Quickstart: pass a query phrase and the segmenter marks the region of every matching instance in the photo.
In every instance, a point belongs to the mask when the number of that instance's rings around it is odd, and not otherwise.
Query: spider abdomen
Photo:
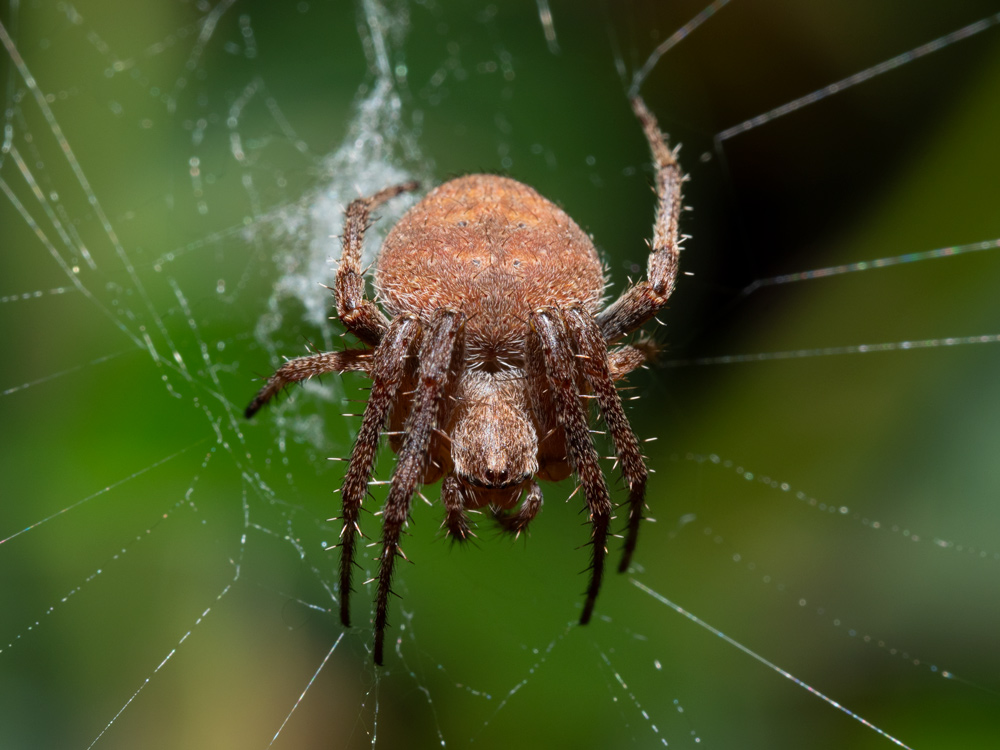
[[[566,213],[524,183],[494,175],[470,175],[450,181],[430,192],[398,222],[387,237],[379,254],[375,283],[379,298],[392,316],[409,311],[427,322],[437,308],[461,310],[466,316],[466,353],[468,366],[495,369],[520,365],[526,324],[530,311],[540,306],[567,306],[580,302],[591,312],[597,311],[605,285],[603,269],[592,241]]]

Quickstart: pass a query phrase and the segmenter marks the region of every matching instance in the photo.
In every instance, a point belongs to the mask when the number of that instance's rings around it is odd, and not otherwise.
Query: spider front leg
[[[618,572],[626,571],[635,548],[644,504],[647,473],[639,445],[625,414],[609,368],[607,348],[599,327],[590,314],[578,306],[565,311],[564,316],[571,335],[575,341],[583,372],[593,391],[616,448],[616,452],[622,468],[622,474],[629,488],[629,519],[627,536]]]
[[[343,239],[343,251],[336,275],[335,292],[338,316],[345,326],[363,342],[371,346],[376,346],[388,328],[389,322],[380,310],[365,294],[365,280],[360,265],[364,236],[368,227],[371,212],[380,205],[399,194],[417,189],[420,183],[413,181],[384,189],[372,196],[351,201],[346,211]]]
[[[373,381],[369,397],[341,490],[342,500],[342,515],[340,577],[340,618],[345,627],[350,626],[350,600],[356,536],[359,532],[358,515],[364,498],[367,492],[381,433],[403,377],[407,358],[411,348],[420,335],[420,321],[413,315],[403,315],[393,321],[381,343],[374,353],[370,375]]]
[[[245,418],[251,418],[269,401],[288,385],[320,375],[333,372],[357,371],[368,372],[372,366],[371,352],[367,350],[347,350],[339,352],[325,352],[293,359],[288,361],[272,375],[244,411]]]
[[[390,490],[382,511],[382,545],[376,597],[374,659],[379,666],[383,663],[384,633],[387,622],[387,610],[395,559],[402,554],[399,544],[399,537],[406,523],[413,494],[421,482],[429,460],[428,450],[432,433],[443,421],[451,380],[450,376],[463,351],[461,334],[464,317],[462,313],[440,308],[435,313],[429,327],[425,332],[419,355],[420,361],[412,409],[405,425],[405,437],[391,481]]]
[[[608,489],[598,463],[598,455],[591,440],[586,412],[583,407],[577,385],[577,372],[576,361],[570,345],[570,338],[560,312],[553,308],[541,308],[531,314],[527,363],[530,376],[542,368],[548,385],[548,398],[551,402],[558,422],[564,431],[569,460],[581,482],[588,507],[592,526],[592,553],[591,578],[580,622],[585,625],[589,620],[602,582],[606,550],[606,542],[612,507]]]
[[[637,329],[653,317],[664,307],[673,291],[677,275],[681,240],[678,227],[682,204],[682,184],[685,180],[675,154],[668,145],[666,137],[659,128],[657,121],[639,96],[631,100],[634,111],[642,126],[651,150],[656,170],[656,192],[658,199],[652,244],[647,266],[647,280],[639,282],[624,292],[620,298],[598,315],[597,320],[605,341],[611,343]]]

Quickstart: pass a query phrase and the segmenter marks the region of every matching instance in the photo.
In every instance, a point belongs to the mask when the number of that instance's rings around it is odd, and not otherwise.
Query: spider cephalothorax
[[[613,383],[644,362],[644,349],[615,343],[644,324],[664,306],[673,289],[679,252],[678,223],[682,175],[673,153],[641,98],[632,102],[653,153],[659,202],[646,280],[632,286],[613,305],[600,309],[606,278],[592,241],[567,214],[529,187],[509,178],[475,174],[442,184],[406,213],[387,236],[378,259],[374,286],[383,309],[367,298],[359,257],[371,210],[395,196],[418,187],[410,182],[352,202],[347,209],[342,253],[335,288],[338,318],[368,349],[327,352],[290,360],[273,375],[246,410],[248,418],[287,384],[328,372],[363,371],[374,381],[342,488],[340,613],[347,626],[359,511],[367,490],[380,437],[388,424],[391,445],[398,457],[383,510],[382,545],[376,597],[374,661],[381,665],[391,580],[412,498],[420,486],[441,479],[446,531],[458,541],[470,535],[466,511],[488,506],[505,530],[519,534],[539,511],[543,496],[536,479],[556,481],[577,473],[592,522],[592,567],[581,623],[589,621],[600,586],[613,507],[590,435],[588,415],[580,395],[593,396],[606,422],[629,490],[627,531],[619,571],[628,568],[642,515],[647,469]]]

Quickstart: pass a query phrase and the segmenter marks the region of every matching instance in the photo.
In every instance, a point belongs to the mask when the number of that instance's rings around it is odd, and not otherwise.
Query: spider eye
[[[506,485],[510,478],[510,473],[506,467],[497,471],[491,468],[487,468],[484,473],[485,478],[489,485],[502,487]]]
[[[492,468],[485,468],[480,475],[459,473],[463,481],[477,487],[488,489],[505,489],[521,485],[531,477],[531,472],[512,478],[513,474],[511,470],[507,468],[496,470]]]

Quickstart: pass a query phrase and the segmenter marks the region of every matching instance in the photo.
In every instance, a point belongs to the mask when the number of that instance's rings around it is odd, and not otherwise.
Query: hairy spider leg
[[[613,349],[608,352],[608,365],[612,380],[616,381],[623,378],[636,369],[643,365],[652,352],[628,345]],[[655,347],[649,347],[651,351]]]
[[[384,633],[387,623],[387,610],[395,559],[400,554],[399,537],[406,523],[413,494],[421,483],[429,460],[428,450],[432,434],[443,421],[452,371],[463,355],[462,327],[465,317],[461,312],[438,308],[425,332],[419,354],[419,367],[413,405],[405,426],[405,437],[391,481],[390,491],[383,507],[382,545],[376,597],[374,656],[376,664],[383,664]]]
[[[495,517],[503,530],[517,536],[525,530],[541,509],[543,502],[543,493],[537,482],[532,481],[525,496],[517,512],[496,512]]]
[[[369,197],[356,199],[350,203],[346,211],[343,239],[343,249],[336,276],[335,291],[338,317],[348,329],[363,342],[376,347],[389,327],[389,321],[377,306],[365,295],[365,281],[360,264],[363,246],[364,235],[369,225],[370,215],[375,208],[401,193],[413,191],[419,187],[419,182],[412,181],[386,188]]]
[[[372,196],[351,201],[346,212],[342,254],[337,273],[335,292],[338,316],[345,326],[363,342],[373,347],[378,345],[389,326],[389,322],[375,304],[365,297],[365,283],[360,264],[364,236],[372,210],[397,195],[417,189],[420,183],[412,181],[384,189]],[[245,410],[245,415],[248,419],[287,385],[329,372],[360,371],[369,372],[371,367],[371,352],[363,350],[349,350],[341,352],[326,352],[292,359],[274,373]]]
[[[244,411],[245,418],[251,418],[269,401],[288,385],[320,375],[333,372],[357,371],[368,372],[372,365],[371,352],[366,350],[347,350],[339,352],[325,352],[301,357],[290,360],[269,377],[265,384]]]
[[[611,343],[636,330],[653,317],[664,307],[674,288],[678,268],[681,240],[678,234],[679,215],[682,209],[682,184],[685,180],[675,155],[668,145],[666,137],[659,128],[657,121],[639,96],[631,100],[634,111],[642,126],[651,150],[656,169],[656,191],[658,199],[652,244],[647,266],[647,280],[641,281],[628,289],[612,304],[596,317],[606,342]]]
[[[628,531],[618,572],[626,571],[637,542],[638,531],[642,515],[647,477],[647,472],[639,445],[626,416],[609,368],[607,348],[599,327],[589,313],[577,306],[564,311],[564,319],[579,352],[580,367],[592,389],[615,446],[624,478],[629,489],[629,510]]]
[[[592,548],[591,578],[580,620],[582,625],[589,621],[602,582],[606,552],[606,542],[612,507],[608,489],[598,463],[598,456],[590,436],[587,414],[582,404],[577,384],[577,366],[563,318],[559,310],[554,308],[541,308],[531,313],[527,363],[530,370],[538,368],[540,359],[549,388],[548,400],[552,403],[558,422],[564,431],[569,460],[583,487],[592,526],[591,544]]]
[[[358,517],[362,503],[368,491],[368,482],[371,477],[380,437],[404,374],[406,360],[411,348],[420,338],[421,328],[418,318],[411,314],[403,314],[394,319],[382,341],[374,353],[370,375],[373,381],[369,397],[341,490],[343,527],[341,531],[340,588],[340,618],[345,627],[350,625],[350,595],[353,590],[352,581],[356,536],[359,532]]]

